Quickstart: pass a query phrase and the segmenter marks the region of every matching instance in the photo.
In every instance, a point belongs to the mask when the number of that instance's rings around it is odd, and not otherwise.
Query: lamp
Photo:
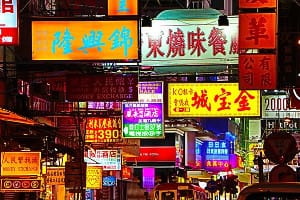
[[[229,26],[229,22],[227,16],[228,15],[220,15],[218,19],[218,25],[221,26]]]
[[[142,16],[141,23],[142,21],[142,27],[152,27],[152,21],[150,17],[148,16]]]

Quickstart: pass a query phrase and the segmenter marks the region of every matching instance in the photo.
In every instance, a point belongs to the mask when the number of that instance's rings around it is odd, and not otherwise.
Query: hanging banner
[[[239,49],[275,49],[276,45],[276,13],[239,13]]]
[[[276,54],[241,54],[239,57],[239,88],[245,90],[243,89],[251,90],[255,89],[256,90],[269,90],[277,88],[277,75]]]
[[[260,116],[260,90],[239,90],[239,83],[168,83],[168,117],[219,117],[256,116]]]
[[[0,3],[0,45],[17,45],[19,44],[19,40],[18,19],[18,1],[16,0],[1,0]]]

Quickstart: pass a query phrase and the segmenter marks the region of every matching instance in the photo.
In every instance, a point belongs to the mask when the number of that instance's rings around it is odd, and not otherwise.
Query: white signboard
[[[85,155],[84,160],[87,163],[91,165],[100,166],[104,167],[103,168],[103,170],[121,170],[121,155],[119,150],[99,150],[91,151],[93,150],[88,150],[87,155]]]
[[[17,0],[1,0],[0,3],[0,45],[17,45],[18,43],[18,13]]]
[[[142,34],[141,38],[142,44],[142,65],[147,66],[168,66],[173,65],[177,66],[181,65],[222,64],[238,64],[238,16],[229,19],[229,26],[218,26],[217,20],[214,22],[201,22],[201,19],[184,22],[177,20],[152,20],[152,27],[141,27]]]
[[[162,103],[163,101],[163,82],[161,81],[149,81],[147,82],[139,82],[138,91],[138,96],[139,102],[143,102],[147,103],[151,102],[156,103]]]
[[[289,108],[289,97],[286,95],[265,95],[261,97],[263,98],[262,99],[261,103],[262,107],[262,118],[267,118],[278,119],[287,118],[285,117],[292,118],[300,118],[300,114],[299,110]]]

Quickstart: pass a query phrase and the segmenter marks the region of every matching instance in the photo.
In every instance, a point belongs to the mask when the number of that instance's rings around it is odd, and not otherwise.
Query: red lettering
[[[2,0],[2,13],[14,13],[14,9],[12,0]]]

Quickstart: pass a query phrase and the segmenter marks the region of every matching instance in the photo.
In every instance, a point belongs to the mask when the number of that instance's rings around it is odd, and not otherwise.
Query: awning
[[[1,108],[0,109],[0,121],[6,121],[16,123],[24,124],[29,125],[33,125],[38,124],[33,120],[28,118],[20,115],[11,111]]]

